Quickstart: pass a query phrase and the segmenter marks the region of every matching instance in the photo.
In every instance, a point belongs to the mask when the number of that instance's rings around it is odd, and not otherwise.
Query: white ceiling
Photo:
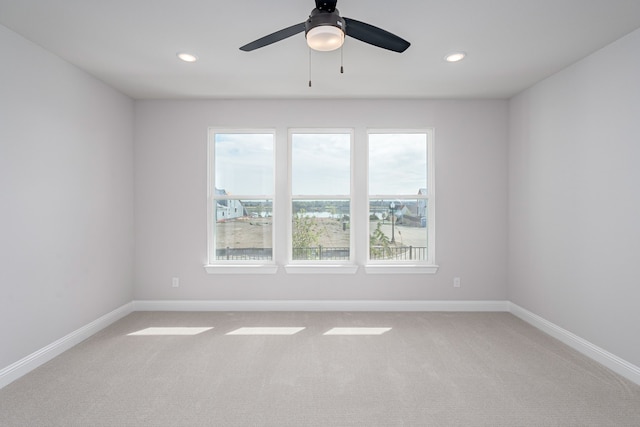
[[[311,70],[313,86],[309,89],[309,52],[302,33],[280,42],[252,52],[241,52],[238,47],[262,36],[305,20],[314,6],[314,0],[229,0],[0,0],[0,23],[136,99],[167,98],[507,98],[640,27],[640,0],[338,0],[341,15],[383,28],[411,42],[411,47],[400,55],[348,38],[343,49],[345,73],[340,75],[340,51],[311,53]],[[443,55],[454,50],[466,50],[468,57],[455,65],[443,61]],[[201,60],[192,64],[179,61],[175,55],[179,50],[197,54]],[[2,61],[20,61],[6,56]]]

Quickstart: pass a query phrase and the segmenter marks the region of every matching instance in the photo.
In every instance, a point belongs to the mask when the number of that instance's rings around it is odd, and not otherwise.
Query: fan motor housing
[[[305,36],[312,29],[316,27],[326,25],[333,26],[339,28],[346,34],[346,22],[341,16],[340,18],[338,9],[335,9],[331,12],[325,12],[318,9],[314,8],[309,18],[305,23]]]

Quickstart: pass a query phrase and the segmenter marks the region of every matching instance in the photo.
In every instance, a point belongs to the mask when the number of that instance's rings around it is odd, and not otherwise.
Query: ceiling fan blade
[[[282,40],[292,36],[298,33],[305,31],[305,23],[303,22],[278,31],[258,39],[239,48],[244,51],[251,51],[271,44]]]
[[[344,18],[346,25],[346,35],[354,38],[366,43],[385,49],[397,52],[403,52],[410,46],[409,42],[389,32],[369,24],[349,18]]]

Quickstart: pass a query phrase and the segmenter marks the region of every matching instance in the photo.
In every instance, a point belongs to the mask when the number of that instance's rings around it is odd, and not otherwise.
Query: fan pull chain
[[[340,72],[342,74],[344,73],[343,62],[343,56],[344,42],[343,44],[340,48],[341,59]]]
[[[311,48],[309,48],[309,81],[308,83],[309,87],[312,87],[311,74]]]

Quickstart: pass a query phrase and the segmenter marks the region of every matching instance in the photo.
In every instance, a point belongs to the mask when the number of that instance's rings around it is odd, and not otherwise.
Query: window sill
[[[353,264],[343,265],[339,264],[325,265],[295,264],[284,265],[285,271],[289,274],[354,274],[358,271],[358,266]],[[273,274],[277,273],[279,265],[234,264],[236,265],[205,265],[204,268],[208,274]],[[439,266],[435,265],[396,265],[373,264],[364,266],[366,274],[433,274],[437,273]]]
[[[379,264],[375,265],[372,264],[364,266],[366,274],[433,274],[437,273],[439,266],[437,265],[387,265]]]
[[[359,266],[350,264],[346,265],[335,264],[333,265],[315,265],[292,264],[288,265],[285,265],[286,272],[290,274],[355,274]]]
[[[205,265],[204,268],[208,274],[275,274],[278,269],[278,265],[250,264],[238,264],[234,265]]]

